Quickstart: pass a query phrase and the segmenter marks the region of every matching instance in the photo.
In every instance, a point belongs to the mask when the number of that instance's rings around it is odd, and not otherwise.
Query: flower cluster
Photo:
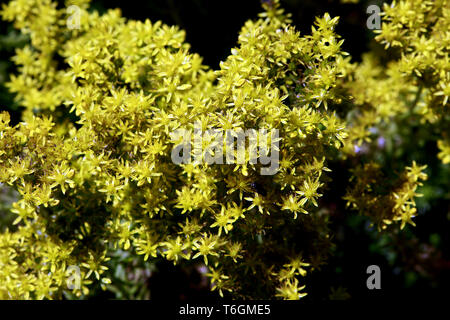
[[[349,55],[340,49],[343,42],[334,30],[338,20],[326,14],[316,19],[310,35],[301,36],[290,24],[290,17],[280,8],[279,1],[263,4],[265,10],[256,21],[248,21],[241,30],[237,46],[215,72],[204,65],[200,56],[190,51],[182,30],[158,22],[126,20],[117,9],[102,15],[88,9],[88,0],[67,1],[67,6],[75,4],[80,7],[80,29],[67,29],[65,11],[49,0],[14,0],[3,7],[2,16],[30,36],[30,44],[19,50],[14,58],[19,74],[10,78],[9,87],[25,110],[21,124],[11,127],[8,113],[0,112],[0,182],[17,189],[21,197],[11,206],[16,218],[11,229],[0,234],[0,298],[57,298],[69,291],[78,296],[86,296],[95,284],[107,289],[111,282],[109,262],[113,253],[122,250],[135,253],[144,259],[165,259],[176,264],[198,261],[206,264],[213,290],[243,298],[271,298],[300,299],[304,294],[303,276],[326,262],[332,246],[328,215],[321,212],[320,199],[329,180],[327,162],[352,153],[350,147],[355,140],[367,140],[367,126],[404,112],[411,112],[409,95],[402,93],[417,85],[418,77],[430,75],[432,82],[421,87],[417,107],[429,121],[446,121],[442,109],[447,107],[448,67],[443,52],[448,46],[448,32],[442,34],[449,11],[424,1],[402,1],[421,8],[406,9],[423,13],[423,19],[395,18],[390,24],[401,31],[397,38],[389,34],[385,24],[379,38],[392,46],[401,46],[405,53],[400,60],[390,65],[387,72],[372,66],[373,58],[367,58],[361,65],[351,64]],[[212,128],[224,131],[238,128],[279,130],[279,169],[275,175],[261,175],[261,162],[248,162],[225,165],[204,162],[176,164],[170,158],[175,144],[173,133],[179,129],[191,131],[198,123],[203,131]],[[367,212],[382,226],[401,220],[401,229],[414,215],[415,189],[426,176],[415,162],[394,184],[386,186],[388,195],[373,189],[381,177],[375,163],[355,170],[356,180],[346,199],[357,209]],[[341,111],[349,102],[349,91],[358,107],[356,120]],[[78,286],[66,286],[71,277],[70,266],[78,266]],[[444,161],[448,160],[448,143],[440,142]],[[408,69],[405,61],[413,58],[419,62]],[[408,48],[422,47],[418,58]],[[437,31],[430,31],[426,23],[433,23]],[[394,16],[394,11],[387,10],[387,17]],[[307,235],[308,241],[297,241]]]
[[[414,161],[411,167],[406,167],[406,170],[398,177],[394,181],[390,181],[386,178],[378,164],[372,162],[359,167],[354,170],[354,182],[344,199],[348,201],[347,205],[372,218],[379,229],[386,229],[391,223],[399,221],[402,230],[407,223],[416,226],[412,219],[417,213],[414,198],[423,195],[416,193],[417,186],[422,185],[421,180],[426,180],[427,176],[423,171],[427,166],[418,166]]]
[[[440,151],[438,157],[445,163],[449,162],[449,136],[447,130],[449,126],[450,68],[449,56],[450,44],[450,2],[446,0],[429,1],[413,0],[401,0],[389,4],[385,3],[383,7],[381,30],[374,30],[377,34],[376,39],[384,48],[365,54],[362,63],[356,66],[346,85],[357,106],[351,120],[349,145],[345,148],[349,154],[354,153],[353,144],[361,145],[364,141],[371,142],[374,135],[369,131],[373,126],[386,127],[387,123],[409,121],[408,126],[421,126],[439,138],[435,140]]]

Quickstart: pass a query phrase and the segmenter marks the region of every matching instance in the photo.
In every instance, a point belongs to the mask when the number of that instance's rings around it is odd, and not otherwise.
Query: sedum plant
[[[374,140],[373,128],[383,128],[393,122],[409,119],[436,132],[442,161],[448,164],[450,155],[447,135],[449,83],[448,42],[449,2],[405,0],[384,8],[383,26],[376,39],[389,49],[396,49],[397,58],[387,63],[368,53],[361,63],[352,63],[349,54],[341,50],[343,40],[334,31],[339,19],[326,14],[317,18],[309,35],[299,35],[277,1],[263,2],[264,10],[256,20],[248,21],[241,29],[237,45],[216,71],[202,64],[201,56],[191,52],[182,30],[158,22],[126,20],[116,9],[102,15],[88,10],[89,0],[66,1],[66,6],[76,5],[79,10],[79,28],[68,28],[66,11],[49,0],[13,0],[2,8],[1,16],[30,37],[30,44],[17,51],[13,59],[18,67],[18,75],[12,75],[8,86],[24,109],[21,122],[13,127],[7,112],[0,113],[0,182],[18,191],[19,197],[11,206],[16,219],[11,227],[0,234],[0,299],[59,299],[66,293],[85,298],[95,285],[107,289],[112,286],[110,261],[119,251],[139,255],[142,261],[167,260],[181,265],[196,261],[206,264],[212,289],[235,298],[258,299],[276,298],[298,299],[307,294],[304,277],[325,264],[334,246],[329,226],[332,217],[320,203],[331,179],[327,162],[354,160],[361,146]],[[392,179],[385,180],[382,166],[373,158],[353,169],[345,199],[349,206],[367,215],[380,230],[402,228],[408,223],[414,225],[416,190],[426,178],[425,166],[412,162]],[[201,161],[173,162],[173,149],[182,144],[194,143],[174,133],[181,129],[187,132],[211,130],[278,130],[280,137],[258,136],[280,146],[270,151],[280,157],[274,174],[261,174],[263,153],[252,153],[248,149],[241,155],[245,161],[224,164]],[[217,155],[208,148],[217,136],[206,134],[201,142],[200,159]],[[226,151],[235,143],[223,138]],[[75,286],[66,284],[73,280],[74,270],[78,272]]]

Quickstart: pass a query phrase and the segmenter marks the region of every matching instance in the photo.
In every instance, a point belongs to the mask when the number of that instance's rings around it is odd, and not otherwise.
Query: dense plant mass
[[[299,35],[277,1],[267,1],[258,19],[246,22],[239,35],[238,44],[217,71],[203,65],[201,56],[191,52],[182,29],[157,22],[126,20],[117,9],[102,15],[88,9],[90,0],[66,0],[66,6],[77,5],[80,9],[80,28],[68,29],[66,8],[60,9],[50,0],[14,0],[3,6],[2,17],[31,38],[30,44],[17,50],[14,60],[19,72],[11,77],[8,86],[25,110],[19,125],[11,126],[8,112],[0,112],[0,182],[17,190],[20,196],[11,209],[16,215],[12,226],[0,234],[0,299],[58,299],[65,293],[84,298],[92,287],[100,285],[106,290],[111,284],[109,262],[118,250],[140,255],[143,261],[162,258],[177,264],[200,260],[207,265],[213,290],[239,298],[269,298],[298,299],[305,295],[304,277],[326,263],[333,245],[329,225],[331,217],[321,206],[320,200],[330,180],[329,161],[352,161],[364,146],[376,145],[378,137],[394,123],[430,131],[440,151],[436,156],[445,164],[450,163],[449,117],[450,75],[449,48],[450,1],[403,0],[384,7],[382,27],[376,38],[387,51],[367,53],[360,64],[340,49],[343,41],[334,31],[339,19],[326,14],[317,18],[310,35]],[[391,179],[385,179],[385,168],[374,158],[369,158],[352,169],[345,201],[352,208],[367,216],[379,230],[402,228],[415,222],[417,189],[427,179],[426,164],[409,163]],[[223,164],[196,163],[174,164],[171,157],[172,151],[184,138],[173,134],[178,129],[194,130],[197,122],[204,132],[208,129],[279,129],[279,169],[274,175],[261,175],[261,162],[252,161],[249,150],[244,151],[245,163]],[[80,286],[67,288],[71,265],[80,269]],[[204,156],[213,154],[207,147],[215,138],[203,136]]]

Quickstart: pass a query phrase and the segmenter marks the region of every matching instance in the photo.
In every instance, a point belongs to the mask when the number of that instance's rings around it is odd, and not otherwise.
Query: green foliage
[[[264,4],[264,11],[257,20],[246,22],[239,35],[238,45],[216,71],[204,66],[200,56],[190,51],[182,30],[158,22],[125,20],[116,9],[102,15],[88,11],[88,0],[66,2],[81,7],[80,30],[66,28],[66,11],[49,0],[14,0],[3,7],[2,16],[30,37],[32,43],[17,51],[13,60],[18,66],[19,75],[12,75],[8,86],[25,110],[20,124],[11,127],[8,112],[0,113],[0,183],[8,184],[19,192],[19,198],[12,206],[15,229],[0,233],[0,298],[27,299],[54,299],[69,296],[86,297],[94,285],[114,291],[125,281],[109,268],[112,259],[134,253],[141,256],[141,261],[165,259],[177,264],[199,261],[206,263],[213,290],[237,297],[298,299],[306,295],[303,278],[326,262],[333,246],[329,225],[331,217],[321,208],[320,200],[330,179],[326,162],[355,158],[355,146],[372,140],[370,128],[418,115],[438,133],[442,133],[439,157],[447,164],[450,156],[444,128],[448,125],[449,41],[448,1],[402,1],[392,9],[386,6],[383,28],[377,39],[388,47],[399,47],[398,59],[381,68],[373,55],[368,55],[361,64],[351,63],[349,55],[340,49],[343,42],[334,30],[338,20],[327,15],[317,18],[310,35],[300,36],[277,1]],[[260,164],[173,164],[170,151],[179,143],[171,134],[178,129],[193,130],[197,121],[203,129],[278,129],[280,133],[280,169],[274,176],[260,175]],[[360,210],[382,229],[414,222],[416,189],[427,176],[415,162],[385,184],[379,165],[373,159],[355,170],[345,199],[354,208]],[[80,285],[72,290],[67,287],[69,265],[80,269]],[[338,289],[330,294],[334,297],[348,297],[345,291]]]

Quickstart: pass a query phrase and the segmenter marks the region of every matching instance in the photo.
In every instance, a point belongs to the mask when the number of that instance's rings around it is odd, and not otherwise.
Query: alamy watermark
[[[276,174],[279,168],[279,143],[280,141],[278,129],[258,129],[260,130],[238,128],[225,130],[217,129],[210,129],[202,132],[202,127],[200,122],[196,121],[194,125],[194,131],[185,129],[178,129],[171,133],[171,137],[175,145],[171,153],[171,158],[174,164],[199,164],[203,163],[212,164],[224,164],[224,156],[226,164],[244,164],[248,163],[254,165],[258,163],[267,166],[261,168],[260,175],[272,175]]]
[[[81,287],[81,272],[79,267],[74,265],[71,265],[67,267],[65,274],[67,276],[66,283],[68,289],[71,290],[79,290]]]
[[[366,12],[368,14],[370,14],[366,22],[366,25],[368,29],[372,30],[376,29],[377,30],[381,29],[381,16],[380,14],[381,10],[379,6],[374,4],[367,7]]]
[[[66,11],[69,16],[68,17],[66,21],[67,28],[71,30],[78,29],[82,28],[81,27],[81,10],[78,6],[74,5],[70,5],[72,6],[67,7]]]
[[[381,289],[381,270],[379,266],[377,265],[371,265],[367,267],[366,273],[371,275],[367,278],[366,285],[369,290],[377,289]]]

